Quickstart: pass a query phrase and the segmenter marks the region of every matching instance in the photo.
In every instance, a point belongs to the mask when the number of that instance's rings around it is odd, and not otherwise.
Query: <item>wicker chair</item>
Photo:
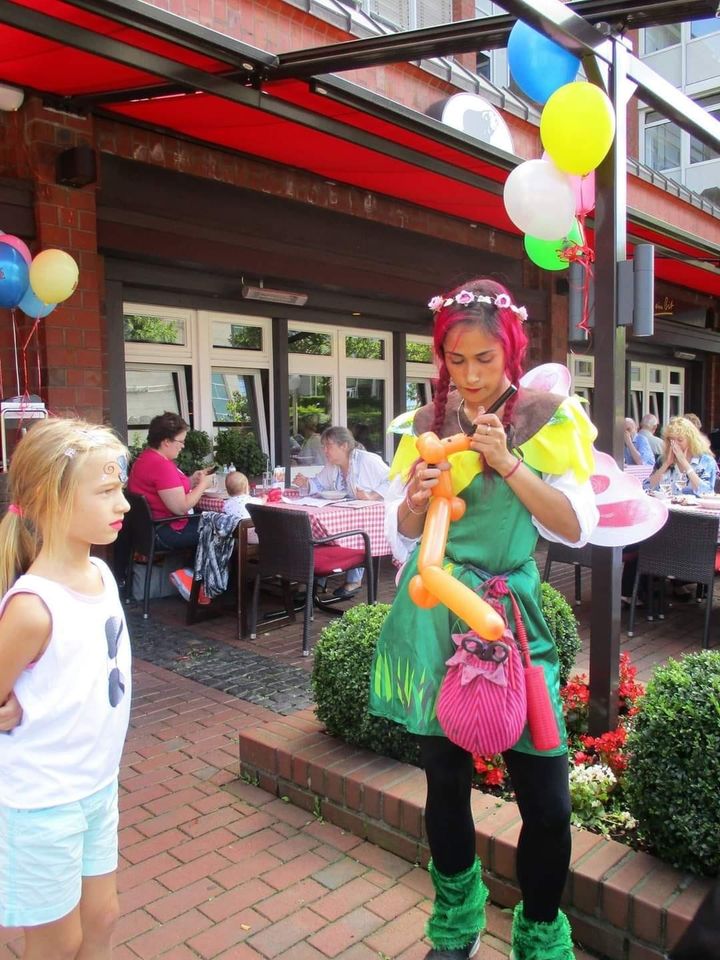
[[[127,602],[132,601],[133,571],[136,562],[144,562],[146,567],[143,594],[143,618],[148,620],[152,572],[154,561],[173,552],[157,542],[157,531],[176,520],[188,519],[186,515],[169,517],[159,520],[154,520],[145,496],[126,491],[125,496],[131,506],[126,518],[127,535],[128,565],[125,583],[125,597]]]
[[[304,609],[302,656],[309,656],[309,633],[313,607],[325,609],[338,600],[320,600],[315,585],[317,579],[358,567],[364,567],[368,603],[375,603],[373,568],[369,536],[365,531],[357,530],[318,539],[312,538],[309,515],[303,511],[287,510],[256,504],[248,504],[247,508],[254,524],[258,539],[257,567],[255,575],[250,615],[250,637],[255,640],[256,634],[260,581],[264,578],[280,578],[283,585],[283,595],[286,613],[291,620],[295,620],[295,612],[290,589],[291,581],[307,585]],[[364,550],[353,550],[337,545],[337,541],[352,536],[362,536],[364,543]]]
[[[660,531],[639,545],[637,567],[634,583],[628,625],[628,636],[633,636],[638,588],[641,576],[671,578],[690,583],[695,583],[706,588],[706,609],[702,648],[707,649],[709,645],[709,630],[713,599],[718,533],[720,518],[716,515],[670,510],[667,522]],[[651,617],[653,592],[652,585],[648,591]]]
[[[565,563],[574,565],[575,585],[575,602],[578,606],[581,602],[581,567],[592,567],[591,556],[591,548],[589,544],[579,548],[573,548],[561,543],[549,542],[542,580],[549,581],[552,563]]]

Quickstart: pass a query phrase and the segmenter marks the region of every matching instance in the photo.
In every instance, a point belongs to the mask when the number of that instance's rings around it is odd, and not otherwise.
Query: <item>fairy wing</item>
[[[668,519],[668,509],[663,502],[647,495],[639,480],[623,472],[611,456],[592,447],[593,467],[590,478],[600,517],[598,525],[589,539],[590,543],[601,546],[621,546],[642,541],[659,531]],[[551,363],[534,368],[524,375],[520,382],[523,387],[543,392],[547,391],[567,397],[570,395],[571,379],[569,370],[561,364]]]

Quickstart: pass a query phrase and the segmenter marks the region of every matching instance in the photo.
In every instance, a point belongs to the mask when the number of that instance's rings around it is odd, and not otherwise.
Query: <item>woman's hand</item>
[[[379,500],[383,499],[381,495],[376,493],[372,491],[368,491],[360,488],[355,487],[355,498],[361,500]]]
[[[674,460],[677,465],[679,470],[683,473],[687,473],[690,469],[689,461],[676,441],[671,441],[671,448]]]
[[[297,473],[292,481],[294,486],[303,487],[309,487],[309,479],[301,473]]]
[[[508,450],[506,433],[501,421],[496,414],[484,414],[482,406],[474,422],[476,429],[471,442],[471,449],[482,455],[488,464],[502,476],[508,474],[516,464],[516,457]]]
[[[434,465],[429,464],[424,461],[419,461],[416,465],[415,469],[406,489],[405,498],[408,505],[418,512],[424,512],[427,508],[432,489],[437,485],[439,477],[442,471],[451,469],[448,460]]]

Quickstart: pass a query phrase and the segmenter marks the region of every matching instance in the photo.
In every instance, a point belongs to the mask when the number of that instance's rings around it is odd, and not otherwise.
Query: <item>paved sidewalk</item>
[[[122,768],[121,866],[119,874],[122,913],[113,960],[271,960],[278,957],[287,960],[421,960],[427,949],[420,938],[429,906],[430,884],[426,871],[336,828],[238,778],[237,730],[275,718],[274,713],[139,660],[136,664],[133,716]],[[508,956],[509,912],[490,907],[489,930],[477,960],[503,960]],[[0,959],[19,957],[22,941],[18,931],[0,930]],[[578,960],[588,960],[588,955],[578,951]]]

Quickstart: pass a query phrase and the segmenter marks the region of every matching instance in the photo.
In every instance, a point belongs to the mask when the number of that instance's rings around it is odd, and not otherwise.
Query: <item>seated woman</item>
[[[309,478],[300,473],[295,476],[294,483],[306,493],[312,494],[325,490],[345,491],[352,499],[382,500],[389,489],[389,467],[377,454],[358,449],[352,433],[346,427],[332,426],[323,431],[321,440],[327,465],[316,476]],[[334,596],[347,600],[361,588],[363,568],[354,568],[347,572],[345,585],[334,591]]]
[[[709,442],[686,417],[673,417],[663,429],[663,451],[659,459],[659,466],[649,477],[649,488],[654,491],[663,483],[671,483],[673,492],[696,495],[714,492],[717,473],[717,464],[710,452]]]
[[[176,515],[189,514],[196,505],[203,494],[215,482],[206,470],[198,470],[188,478],[174,462],[183,448],[189,426],[178,414],[166,412],[153,418],[149,426],[147,446],[133,464],[128,481],[128,489],[131,493],[143,495],[147,500],[153,519],[158,520]],[[157,540],[167,549],[196,547],[198,538],[198,515],[187,519],[179,519],[158,529]]]

